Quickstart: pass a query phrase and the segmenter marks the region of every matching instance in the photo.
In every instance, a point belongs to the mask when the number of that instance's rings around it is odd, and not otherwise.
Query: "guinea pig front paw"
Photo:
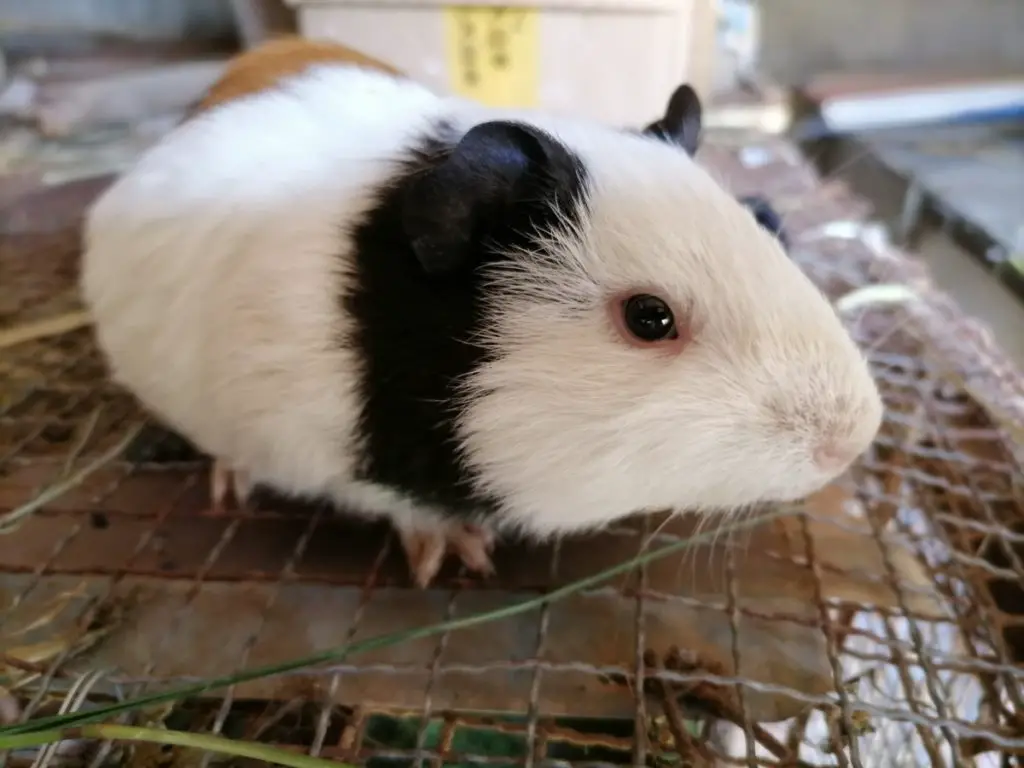
[[[493,533],[473,524],[454,523],[434,528],[398,528],[399,536],[415,583],[422,588],[428,587],[437,575],[448,552],[455,554],[469,571],[485,576],[493,575],[494,569],[491,559],[494,543]]]

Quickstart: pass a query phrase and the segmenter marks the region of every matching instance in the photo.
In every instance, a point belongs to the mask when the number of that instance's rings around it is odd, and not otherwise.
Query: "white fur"
[[[404,528],[435,525],[444,511],[421,508],[395,490],[353,482],[358,452],[353,436],[359,405],[355,389],[359,358],[338,344],[347,324],[337,301],[349,277],[339,265],[339,232],[368,206],[367,189],[390,176],[395,158],[432,119],[442,115],[464,128],[494,117],[519,117],[552,132],[582,157],[592,178],[591,217],[579,232],[552,232],[552,241],[572,258],[572,269],[544,267],[502,276],[525,288],[492,311],[490,342],[505,354],[467,383],[461,437],[484,488],[505,501],[499,523],[538,536],[595,527],[636,511],[666,507],[708,509],[805,496],[837,473],[816,468],[810,456],[821,440],[840,439],[862,450],[877,431],[882,407],[862,357],[819,292],[745,211],[684,153],[667,145],[585,123],[533,113],[499,112],[433,94],[411,83],[347,66],[322,66],[290,81],[287,86],[224,105],[176,129],[100,198],[88,217],[82,286],[115,378],[195,444],[289,493],[325,493],[367,514],[384,514]],[[651,290],[694,312],[700,330],[694,343],[676,358],[628,346],[618,338],[604,309],[608,297],[627,290]]]

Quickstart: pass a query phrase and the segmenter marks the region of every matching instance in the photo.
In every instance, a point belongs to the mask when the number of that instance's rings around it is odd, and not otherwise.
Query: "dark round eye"
[[[622,306],[624,324],[630,333],[640,341],[651,343],[678,338],[678,333],[672,311],[663,299],[647,294],[639,294],[626,299]]]

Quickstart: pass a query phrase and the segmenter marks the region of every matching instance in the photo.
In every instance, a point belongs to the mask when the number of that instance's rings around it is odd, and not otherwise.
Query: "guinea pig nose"
[[[854,461],[863,449],[863,445],[857,442],[838,440],[827,440],[818,445],[813,454],[814,461],[820,469],[830,472],[838,471],[843,469]]]

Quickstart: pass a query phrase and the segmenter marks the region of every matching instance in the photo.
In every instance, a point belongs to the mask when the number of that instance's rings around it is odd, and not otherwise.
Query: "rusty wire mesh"
[[[606,586],[493,624],[372,651],[332,666],[245,684],[182,704],[162,722],[280,744],[316,755],[370,764],[560,764],[934,766],[1011,766],[1024,752],[1021,680],[1024,534],[1016,443],[1021,421],[1017,378],[983,333],[930,288],[919,267],[868,237],[866,207],[836,181],[821,183],[790,145],[765,139],[755,146],[707,148],[703,161],[739,193],[765,193],[786,216],[796,259],[834,299],[876,282],[909,286],[917,298],[895,304],[869,304],[847,314],[851,330],[867,352],[887,402],[886,426],[847,484],[836,486],[780,528],[740,535],[668,564],[651,564]],[[212,676],[411,626],[500,607],[615,563],[649,544],[688,533],[654,519],[635,521],[596,537],[540,548],[504,547],[497,554],[498,579],[482,584],[451,568],[427,594],[412,589],[388,530],[354,523],[321,508],[296,508],[274,499],[221,519],[205,515],[205,467],[190,460],[154,462],[139,456],[107,462],[0,534],[0,665],[22,718],[54,711],[75,691],[77,706],[122,697],[171,681]],[[88,328],[0,350],[0,514],[8,515],[110,450],[142,416],[130,398],[107,381]],[[0,216],[1,319],[8,324],[72,306],[77,222],[51,198],[20,195]],[[108,747],[63,749],[44,757],[67,764],[169,761],[169,753]],[[60,190],[73,212],[103,185]],[[75,686],[87,671],[100,669],[85,692]]]

